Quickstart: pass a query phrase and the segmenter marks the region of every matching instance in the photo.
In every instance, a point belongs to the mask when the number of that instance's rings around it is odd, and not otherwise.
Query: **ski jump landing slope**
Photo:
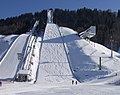
[[[28,44],[26,42],[28,37],[30,37],[28,35],[24,34],[23,34],[19,36],[13,43],[8,51],[4,57],[1,61],[0,64],[0,79],[13,79],[17,71],[18,67],[19,65],[20,67],[20,60],[18,58],[18,54],[21,53],[22,54],[26,44]]]
[[[41,53],[40,62],[38,74],[37,83],[44,83],[42,84],[50,83],[54,84],[57,83],[61,83],[68,82],[69,82],[69,84],[72,79],[72,75],[69,65],[65,51],[64,44],[63,46],[63,41],[60,35],[60,33],[56,24],[54,24],[48,23],[46,27],[44,37],[43,39]]]

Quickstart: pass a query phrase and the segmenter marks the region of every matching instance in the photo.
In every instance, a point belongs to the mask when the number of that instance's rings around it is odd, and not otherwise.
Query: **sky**
[[[54,8],[58,8],[65,9],[75,10],[79,8],[83,8],[84,7],[93,9],[95,8],[103,10],[111,9],[113,11],[118,11],[116,10],[120,9],[120,0],[0,0],[0,19],[2,18],[6,18],[8,17],[22,15],[20,14],[26,13],[33,12],[31,13],[38,12],[39,12],[44,9]]]

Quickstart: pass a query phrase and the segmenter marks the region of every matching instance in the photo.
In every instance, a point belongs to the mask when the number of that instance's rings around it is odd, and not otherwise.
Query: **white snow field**
[[[35,65],[33,65],[32,70],[35,71],[33,75],[33,77],[37,77],[35,84],[26,82],[13,82],[15,83],[4,81],[1,87],[0,88],[0,95],[120,95],[120,68],[119,70],[120,64],[120,58],[119,60],[120,55],[119,53],[113,52],[114,56],[111,59],[110,54],[111,50],[110,50],[103,46],[93,42],[82,39],[78,36],[76,32],[71,29],[64,27],[59,27],[55,24],[48,23],[45,30],[44,37],[38,37],[36,43],[35,50],[34,54],[35,53],[37,57],[34,60],[32,59]],[[9,73],[9,69],[11,73],[12,71],[9,67],[5,68],[6,66],[6,62],[4,67],[3,63],[1,63],[0,68],[0,76],[4,76],[4,77],[0,77],[2,79],[6,78],[5,76],[8,78],[12,78],[16,71],[17,67],[15,68],[16,64],[14,64],[10,63],[14,60],[11,59],[9,64],[13,65],[14,71],[13,69],[13,74]],[[99,71],[99,57],[101,57],[102,68]],[[79,81],[77,85],[75,84],[72,85],[71,80],[75,80],[76,82],[76,78]],[[3,66],[7,71],[5,72],[7,75],[1,70]],[[28,55],[28,57],[25,63],[26,65],[29,58],[29,53]],[[36,75],[36,70],[38,67],[37,76]],[[10,47],[14,48],[14,44]],[[21,44],[16,48],[20,48]],[[8,58],[12,58],[10,55]],[[10,51],[13,52],[8,50],[8,55]],[[25,39],[27,35],[23,38]],[[37,68],[38,64],[39,62],[39,68],[38,66]]]

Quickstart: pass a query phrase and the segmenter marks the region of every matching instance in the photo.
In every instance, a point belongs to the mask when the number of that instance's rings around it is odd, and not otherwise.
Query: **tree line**
[[[119,12],[112,12],[112,11],[108,9],[109,10],[102,10],[94,9],[82,8],[80,9],[75,10],[61,9],[55,9],[53,15],[54,23],[58,24],[59,26],[63,26],[68,27],[73,29],[79,33],[85,30],[91,26],[91,25],[96,26],[97,30],[97,33],[95,37],[90,40],[92,40],[105,46],[109,48],[111,47],[111,39],[113,43],[113,49],[117,51],[120,46],[120,36],[119,38],[120,32],[120,10],[117,11]],[[37,31],[44,31],[46,25],[47,19],[47,10],[43,10],[39,12],[35,12],[34,14],[30,13],[23,14],[19,16],[6,18],[7,19],[0,19],[0,34],[3,35],[16,34],[20,34],[28,32],[32,27],[35,21],[37,20],[41,21],[40,22],[37,28]]]

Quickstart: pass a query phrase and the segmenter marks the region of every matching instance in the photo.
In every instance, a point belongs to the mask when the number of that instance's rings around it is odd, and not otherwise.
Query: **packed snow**
[[[36,41],[35,48],[34,52],[35,56],[32,60],[33,61],[35,65],[32,65],[33,74],[34,80],[36,76],[36,80],[35,84],[27,82],[18,82],[2,81],[3,84],[0,88],[0,95],[102,95],[119,95],[120,93],[120,85],[119,87],[120,81],[120,69],[119,71],[120,63],[120,54],[113,51],[113,58],[110,56],[111,50],[103,46],[93,42],[80,38],[78,34],[73,30],[65,27],[58,27],[56,24],[48,23],[45,30],[44,37],[43,35],[38,37]],[[1,62],[0,69],[0,79],[6,79],[13,78],[18,68],[18,66],[19,62],[16,60],[16,65],[13,59],[18,59],[14,56],[14,52],[15,54],[21,51],[26,43],[26,48],[29,44],[27,43],[28,39],[25,38],[29,36],[27,35],[29,34],[24,34],[20,36],[19,36],[11,46],[8,51],[5,55]],[[29,60],[30,62],[31,54],[33,53],[33,49],[31,49],[31,50],[26,58],[25,65]],[[100,71],[99,69],[99,59],[101,56],[101,61],[102,67]],[[25,36],[21,39],[19,38],[24,35]],[[23,65],[27,68],[29,66]],[[72,80],[74,80],[74,82],[72,85]],[[24,42],[23,40],[21,40],[24,38]],[[17,47],[15,50],[15,46]],[[77,80],[77,84],[75,83]],[[34,45],[33,43],[32,48]]]

